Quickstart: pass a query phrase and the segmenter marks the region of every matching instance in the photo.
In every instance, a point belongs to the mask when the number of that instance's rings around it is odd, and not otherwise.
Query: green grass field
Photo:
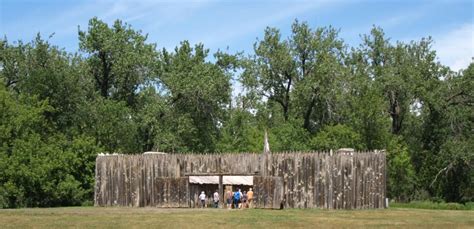
[[[84,228],[203,228],[314,228],[339,227],[352,228],[356,227],[363,228],[369,227],[432,228],[474,228],[474,211],[443,210],[407,209],[399,208],[380,210],[355,210],[351,211],[339,210],[294,209],[282,210],[267,210],[253,209],[249,210],[193,209],[168,209],[146,208],[112,208],[90,207],[69,207],[65,208],[36,208],[0,210],[0,228],[63,228],[67,227]]]

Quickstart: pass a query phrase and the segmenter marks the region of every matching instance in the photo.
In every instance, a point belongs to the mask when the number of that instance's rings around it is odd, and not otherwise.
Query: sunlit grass
[[[352,210],[353,211],[340,210],[297,209],[277,210],[267,210],[255,209],[247,210],[195,209],[168,209],[146,208],[111,208],[89,207],[73,207],[69,208],[20,209],[0,210],[0,227],[23,228],[60,228],[69,227],[88,228],[92,227],[109,228],[136,228],[140,227],[167,228],[285,228],[345,227],[349,228],[360,227],[411,227],[415,228],[422,227],[456,228],[461,227],[474,228],[474,211],[427,210],[417,209]]]

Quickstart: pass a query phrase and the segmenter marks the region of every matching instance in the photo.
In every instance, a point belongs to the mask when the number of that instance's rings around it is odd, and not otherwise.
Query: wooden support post
[[[224,201],[223,197],[224,199],[223,184],[223,175],[219,175],[219,184],[218,188],[219,192],[219,204],[221,208],[224,206]]]

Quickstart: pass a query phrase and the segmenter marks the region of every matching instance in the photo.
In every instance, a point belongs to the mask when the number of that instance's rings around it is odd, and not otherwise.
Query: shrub
[[[411,162],[411,158],[406,145],[400,138],[394,137],[387,148],[388,154],[387,153],[388,172],[387,170],[388,175],[387,188],[389,198],[395,199],[399,201],[408,201],[412,199],[415,194],[415,188],[416,180],[415,171]]]
[[[465,204],[455,203],[450,202],[450,203],[441,202],[437,203],[438,202],[424,201],[411,201],[413,202],[405,203],[399,203],[395,202],[390,204],[390,207],[395,208],[406,208],[427,209],[448,210],[474,210],[474,203],[470,202]]]
[[[317,135],[312,138],[310,144],[312,149],[319,150],[326,150],[344,148],[349,147],[347,148],[363,149],[364,147],[363,142],[362,144],[361,136],[351,128],[347,126],[340,124],[336,124],[338,125],[324,127]]]

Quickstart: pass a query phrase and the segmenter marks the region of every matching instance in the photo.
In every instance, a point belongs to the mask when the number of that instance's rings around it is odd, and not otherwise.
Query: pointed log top
[[[272,151],[270,151],[269,141],[268,143],[268,138],[267,129],[265,129],[264,138],[264,152],[262,153],[267,154],[268,154]]]

